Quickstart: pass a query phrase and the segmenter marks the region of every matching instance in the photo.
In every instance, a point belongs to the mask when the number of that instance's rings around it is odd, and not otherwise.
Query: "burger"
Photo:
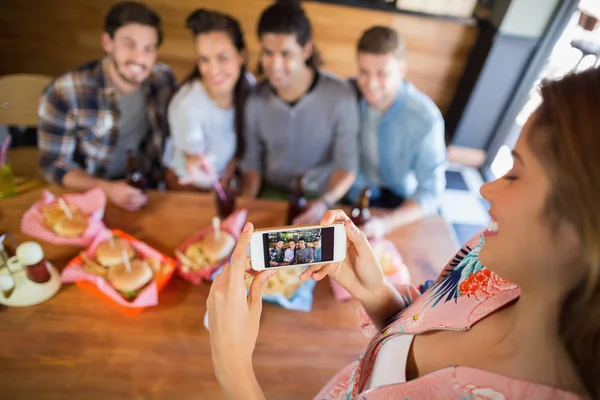
[[[48,227],[59,236],[71,238],[72,237],[79,237],[84,233],[88,225],[88,218],[77,206],[71,205],[66,206],[70,212],[72,218],[69,218],[59,204],[55,203],[44,206],[42,209],[42,215]]]
[[[236,244],[235,238],[230,234],[221,230],[219,233],[212,232],[206,235],[201,241],[201,246],[202,252],[207,259],[208,263],[211,265],[218,263],[228,257],[232,252]]]
[[[113,237],[113,239],[101,243],[96,250],[96,258],[98,263],[106,267],[111,268],[123,263],[123,250],[126,253],[129,260],[133,260],[136,256],[136,252],[129,243],[129,242],[118,237]]]
[[[70,219],[65,215],[58,219],[56,221],[52,227],[52,230],[59,236],[68,238],[79,237],[84,233],[87,228],[88,224],[88,218],[80,214],[73,214],[72,218]]]
[[[108,270],[108,280],[113,287],[126,299],[129,301],[133,300],[139,293],[153,278],[153,273],[151,267],[145,262],[139,259],[136,259],[130,262],[130,269],[123,263],[116,265]]]

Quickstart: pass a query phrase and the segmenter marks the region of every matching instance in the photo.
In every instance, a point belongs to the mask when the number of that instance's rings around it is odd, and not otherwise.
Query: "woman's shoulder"
[[[170,108],[184,108],[193,107],[197,110],[199,105],[201,105],[209,101],[209,97],[204,88],[200,80],[195,80],[185,82],[178,88],[170,103]]]

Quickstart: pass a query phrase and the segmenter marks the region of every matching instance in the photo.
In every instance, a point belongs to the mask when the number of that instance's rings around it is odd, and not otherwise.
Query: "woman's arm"
[[[229,369],[220,368],[215,362],[215,373],[227,400],[264,400],[265,398],[257,380],[251,363],[239,363],[236,368],[227,368]]]
[[[385,280],[384,284],[377,290],[371,293],[366,293],[364,297],[358,298],[375,326],[379,330],[383,329],[393,317],[410,305],[413,300],[410,295],[404,296],[397,290],[393,286],[389,281]]]

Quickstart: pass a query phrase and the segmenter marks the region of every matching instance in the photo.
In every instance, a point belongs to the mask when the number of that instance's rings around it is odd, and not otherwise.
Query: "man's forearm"
[[[108,181],[93,177],[88,175],[80,169],[73,169],[66,173],[63,179],[62,183],[65,188],[72,189],[80,191],[84,191],[89,190],[96,187],[100,187],[104,190],[110,182]]]
[[[257,196],[259,192],[262,180],[260,173],[256,171],[251,170],[243,173],[243,182],[242,195],[253,198]]]
[[[392,211],[389,215],[385,217],[388,220],[389,230],[392,230],[411,223],[417,221],[423,217],[423,213],[420,205],[414,200],[409,199],[404,202],[401,206]]]
[[[328,186],[325,192],[321,197],[321,199],[328,203],[332,205],[341,199],[348,191],[354,182],[356,175],[355,173],[343,170],[337,170],[333,172],[333,173],[329,181]]]

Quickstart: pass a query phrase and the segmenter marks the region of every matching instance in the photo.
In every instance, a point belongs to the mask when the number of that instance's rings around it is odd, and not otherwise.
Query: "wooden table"
[[[65,285],[54,298],[38,306],[26,308],[4,308],[0,313],[0,398],[45,399],[223,399],[213,372],[208,333],[202,325],[209,284],[194,286],[175,276],[160,296],[160,304],[133,318],[127,317],[73,285]],[[342,367],[356,358],[367,343],[357,324],[355,301],[341,303],[333,299],[328,281],[323,281],[315,287],[313,310],[307,313],[286,310],[275,305],[265,304],[254,360],[256,373],[268,399],[310,399]],[[168,254],[188,236],[207,226],[216,212],[212,195],[150,192],[149,206],[139,212],[129,213],[108,205],[104,221],[108,227],[122,229]],[[435,276],[455,251],[456,246],[442,218],[433,217],[400,229],[390,235],[411,269],[416,283]],[[41,190],[35,190],[10,199],[0,200],[0,230],[14,231],[19,241],[31,239],[19,232],[20,217],[41,195]],[[248,219],[260,228],[283,224],[287,204],[281,202],[241,200],[239,206],[249,209]],[[41,243],[48,259],[61,269],[77,253],[79,249]]]

